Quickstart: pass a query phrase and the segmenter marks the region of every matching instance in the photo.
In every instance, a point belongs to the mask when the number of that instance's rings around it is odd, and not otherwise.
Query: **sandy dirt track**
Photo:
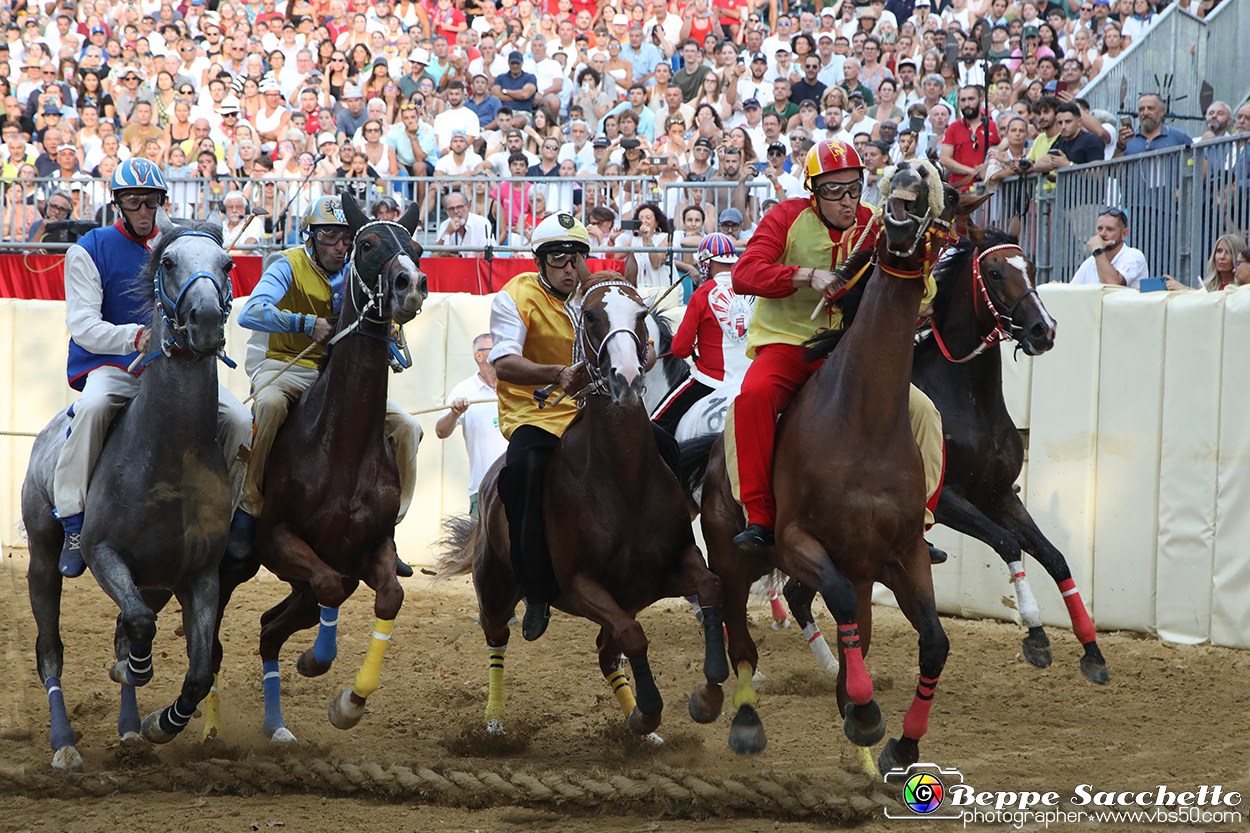
[[[305,680],[294,671],[294,659],[313,639],[313,631],[294,637],[283,653],[284,715],[301,744],[294,751],[272,749],[261,735],[261,679],[256,644],[260,613],[285,596],[285,585],[266,575],[238,589],[224,628],[226,659],[221,682],[226,737],[209,744],[200,743],[201,719],[168,746],[122,745],[116,734],[117,688],[107,677],[116,608],[88,576],[67,584],[61,611],[67,661],[62,683],[87,773],[67,778],[50,776],[46,697],[34,667],[34,625],[26,598],[24,553],[7,553],[0,586],[6,673],[0,689],[0,833],[7,831],[436,831],[822,831],[854,821],[858,830],[956,830],[958,821],[889,821],[863,804],[885,793],[853,770],[854,756],[837,720],[832,681],[819,671],[798,630],[772,631],[765,606],[752,611],[761,655],[761,712],[770,745],[758,759],[735,758],[726,745],[730,713],[708,727],[690,721],[684,700],[701,677],[702,635],[684,603],[663,603],[640,617],[651,641],[650,660],[665,700],[664,745],[656,749],[630,735],[596,666],[593,625],[556,613],[546,637],[531,645],[515,634],[507,658],[508,743],[492,746],[479,736],[486,696],[486,653],[470,585],[462,579],[432,587],[421,577],[404,582],[407,595],[368,715],[353,731],[331,728],[324,711],[331,696],[352,684],[373,622],[371,593],[362,589],[341,610],[338,660],[327,676]],[[1174,646],[1132,634],[1100,634],[1112,685],[1096,688],[1078,674],[1079,648],[1068,630],[1050,629],[1056,664],[1044,671],[1027,665],[1019,655],[1020,629],[1007,624],[943,618],[953,648],[938,693],[921,759],[957,769],[979,790],[1056,790],[1065,802],[1080,783],[1102,790],[1190,790],[1206,783],[1247,794],[1250,654],[1205,646]],[[451,772],[596,785],[637,783],[713,784],[766,782],[801,791],[806,784],[853,799],[839,812],[783,818],[740,797],[733,812],[709,798],[656,800],[654,791],[636,801],[618,792],[609,800],[541,801],[525,790],[387,793],[333,774],[334,795],[306,794],[290,773],[313,773],[328,764],[354,774],[393,766]],[[916,681],[916,636],[896,610],[878,607],[869,664],[891,736],[897,736]],[[143,714],[165,706],[175,698],[186,663],[174,602],[158,621],[155,680],[138,694]],[[1177,829],[1245,831],[1248,801],[1241,801],[1241,824],[1059,823],[1051,828],[1114,831]],[[820,622],[832,620],[818,604]]]

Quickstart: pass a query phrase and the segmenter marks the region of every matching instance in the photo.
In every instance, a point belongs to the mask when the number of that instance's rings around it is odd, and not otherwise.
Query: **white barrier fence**
[[[1010,345],[1005,350],[1005,398],[1019,427],[1029,431],[1029,458],[1021,478],[1022,496],[1042,531],[1064,553],[1098,628],[1146,632],[1171,641],[1250,648],[1250,560],[1244,555],[1250,529],[1250,395],[1241,367],[1250,350],[1250,291],[1139,294],[1132,290],[1047,284],[1039,292],[1059,324],[1056,349],[1042,357],[1012,359]],[[63,375],[66,336],[62,303],[0,300],[0,388],[7,396],[0,410],[0,430],[37,431],[73,398]],[[391,378],[391,396],[412,411],[441,404],[454,385],[475,371],[469,347],[474,336],[488,328],[490,297],[435,294],[407,329],[416,368]],[[401,555],[412,564],[431,564],[442,516],[467,510],[468,463],[460,433],[441,443],[433,434],[437,413],[420,417],[426,435],[420,450],[415,505],[396,535]],[[1006,567],[989,547],[938,526],[930,538],[951,552],[951,561],[933,571],[940,611],[972,617],[1016,619]],[[19,494],[32,439],[0,436],[0,534],[6,546],[18,546]],[[1025,562],[1046,624],[1066,626],[1070,623],[1058,590],[1031,558]],[[249,390],[245,375],[220,368],[227,385],[242,398]],[[233,324],[229,353],[242,360],[245,334]]]

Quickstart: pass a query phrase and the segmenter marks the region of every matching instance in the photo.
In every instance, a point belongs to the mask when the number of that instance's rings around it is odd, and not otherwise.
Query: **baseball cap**
[[[513,51],[508,58],[508,64],[517,63],[523,63],[524,59],[522,53],[518,51]]]
[[[930,0],[915,0],[914,6],[917,7],[921,6],[930,7],[931,5]]]
[[[619,13],[614,16],[612,23],[614,25],[629,25],[629,19],[624,13]]]
[[[817,104],[814,100],[810,99],[803,99],[799,104],[800,108],[806,107],[810,107],[813,109],[818,109]]]
[[[758,61],[762,62],[767,63],[767,59],[763,52],[756,52],[751,55],[750,60],[750,64]]]
[[[1039,27],[1035,26],[1024,26],[1022,33],[1024,37],[1035,37],[1040,35]]]
[[[825,40],[827,39],[833,41],[834,39],[833,34],[829,32],[820,32],[817,37],[817,41]]]
[[[611,144],[610,140],[605,136],[597,136],[592,143],[592,147],[599,148],[605,148],[610,146]]]
[[[524,139],[524,134],[520,130],[514,129],[510,129],[505,133],[505,138],[510,138],[514,136]]]
[[[67,150],[77,153],[77,146],[71,143],[61,143],[57,149],[57,153]]]
[[[767,152],[778,151],[784,154],[788,153],[788,149],[784,143],[780,142],[773,142],[767,147]]]
[[[694,146],[697,147],[704,147],[709,149],[713,149],[713,145],[711,141],[708,137],[701,137],[695,141]]]
[[[101,26],[95,26],[90,29],[90,34],[94,35],[98,33],[103,34],[107,34],[107,30]]]
[[[835,17],[835,15],[832,6],[828,6],[821,10],[820,17]]]
[[[413,49],[409,55],[409,61],[426,65],[430,64],[430,54],[428,50],[419,47]]]
[[[744,110],[747,109],[759,109],[763,107],[757,98],[751,98],[744,101],[742,105]]]
[[[914,69],[916,68],[916,64],[914,60],[910,59],[904,59],[897,62],[896,69],[901,67],[905,65],[909,65]]]
[[[259,90],[262,94],[265,93],[274,92],[281,93],[281,90],[278,84],[272,79],[266,79],[261,83]],[[345,90],[344,97],[348,97]]]
[[[336,137],[330,133],[322,133],[317,138],[317,146],[319,147],[326,144],[333,143],[337,143]]]
[[[348,86],[343,89],[342,98],[343,100],[355,98],[362,98],[362,93],[360,87],[356,86]]]
[[[743,221],[743,216],[738,209],[730,207],[721,212],[718,219],[718,223],[734,223],[741,224]]]
[[[43,107],[42,113],[46,115],[51,114],[61,115],[61,108],[54,103],[50,102]]]

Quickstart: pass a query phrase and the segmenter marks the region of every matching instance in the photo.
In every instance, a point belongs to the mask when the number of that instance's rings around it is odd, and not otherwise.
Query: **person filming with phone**
[[[1125,241],[1128,235],[1128,217],[1120,208],[1102,208],[1097,218],[1095,234],[1084,244],[1091,254],[1082,263],[1071,279],[1072,285],[1093,285],[1097,284],[1125,286],[1136,289],[1140,288],[1141,281],[1150,274],[1146,258],[1142,251],[1127,245]]]

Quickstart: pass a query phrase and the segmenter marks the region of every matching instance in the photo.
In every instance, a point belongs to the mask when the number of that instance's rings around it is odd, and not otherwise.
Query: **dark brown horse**
[[[658,599],[696,594],[702,606],[706,645],[705,673],[717,686],[728,677],[723,633],[719,579],[708,569],[694,540],[682,485],[661,456],[641,394],[647,342],[646,307],[633,285],[614,272],[599,272],[583,284],[581,310],[575,336],[575,351],[584,356],[591,380],[582,410],[566,428],[546,473],[544,509],[549,549],[561,593],[553,606],[601,625],[597,641],[600,668],[634,733],[652,734],[661,722],[662,699],[648,665],[648,641],[635,616]],[[522,593],[510,566],[509,528],[496,486],[502,459],[485,475],[480,490],[481,519],[450,518],[445,553],[439,564],[439,579],[472,572],[490,659],[489,696],[486,711],[487,731],[504,731],[503,660],[510,634],[509,621]],[[620,662],[622,654],[629,660],[637,690],[636,702]]]
[[[1048,639],[1024,571],[1022,551],[1032,554],[1058,585],[1069,610],[1074,631],[1085,647],[1079,668],[1089,681],[1105,685],[1110,679],[1090,621],[1064,557],[1039,530],[1014,489],[1024,458],[1023,442],[1003,400],[1001,342],[1011,338],[1028,355],[1037,356],[1053,348],[1055,325],[1033,288],[1034,268],[1011,235],[994,229],[983,230],[972,225],[967,236],[934,271],[938,287],[930,328],[917,344],[911,381],[928,395],[942,414],[946,457],[945,478],[935,517],[937,522],[991,545],[1007,566],[1017,593],[1017,608],[1029,633],[1023,640],[1023,656],[1036,667],[1047,667],[1053,662]],[[784,591],[796,621],[806,628],[813,620],[810,606],[816,592],[791,580]],[[829,652],[819,637],[811,642],[818,658]],[[853,316],[844,308],[844,321],[848,327]]]
[[[368,651],[355,685],[330,700],[330,720],[337,728],[352,728],[364,715],[366,698],[377,689],[383,654],[404,595],[396,577],[395,525],[399,509],[399,474],[394,454],[384,434],[392,322],[404,323],[416,315],[428,293],[425,275],[418,269],[419,249],[411,241],[418,214],[414,204],[399,222],[370,221],[349,194],[343,195],[343,208],[354,237],[351,266],[337,328],[317,380],[307,389],[278,432],[270,454],[256,545],[261,563],[293,588],[287,598],[261,616],[260,652],[264,670],[265,734],[276,742],[294,741],[281,716],[278,658],[281,647],[294,632],[322,624],[315,645],[301,656],[296,668],[306,677],[326,673],[336,653],[337,609],[363,581],[375,591],[375,627]],[[241,571],[223,571],[220,610],[224,610],[233,588],[256,572],[255,561]],[[219,639],[214,648],[215,667],[219,669],[222,655]],[[208,734],[216,716],[210,705]]]
[[[950,648],[935,607],[928,551],[922,538],[925,491],[921,457],[910,427],[908,404],[916,314],[925,288],[920,276],[939,248],[928,191],[943,187],[932,168],[915,169],[903,164],[889,183],[876,265],[866,287],[855,327],[845,330],[836,349],[801,390],[778,423],[774,469],[774,492],[778,511],[776,545],[759,556],[736,556],[730,543],[745,521],[732,496],[721,447],[712,455],[704,482],[702,522],[712,569],[722,579],[730,658],[738,676],[729,746],[739,753],[759,753],[766,743],[751,679],[759,657],[747,627],[746,608],[749,583],[773,567],[820,591],[838,623],[840,664],[837,695],[847,737],[864,750],[885,736],[885,726],[863,658],[870,645],[872,584],[878,580],[894,590],[901,608],[920,635],[920,682],[900,739],[888,742],[881,760],[883,770],[917,761],[934,691]],[[701,684],[691,697],[691,713],[706,723],[718,715],[721,693]],[[941,220],[950,221],[958,205],[958,194],[947,189]]]

